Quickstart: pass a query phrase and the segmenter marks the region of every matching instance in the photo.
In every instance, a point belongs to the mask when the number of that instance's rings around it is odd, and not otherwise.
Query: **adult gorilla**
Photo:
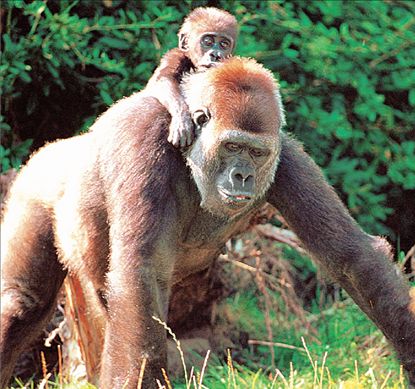
[[[382,239],[369,236],[360,229],[321,174],[320,170],[298,144],[280,131],[284,119],[278,88],[271,74],[253,60],[233,58],[218,67],[188,77],[184,82],[184,95],[197,129],[197,139],[184,156],[166,141],[171,116],[155,99],[140,92],[118,102],[99,118],[87,134],[49,144],[33,156],[19,174],[11,190],[2,231],[1,362],[1,388],[6,385],[17,357],[29,341],[40,332],[53,308],[56,295],[68,270],[76,275],[89,293],[90,308],[103,323],[104,335],[100,382],[102,388],[136,388],[141,362],[146,360],[144,388],[156,387],[155,378],[161,377],[161,368],[166,366],[166,337],[164,329],[154,320],[154,316],[165,320],[171,287],[185,277],[209,266],[225,242],[242,228],[251,214],[267,201],[278,209],[309,251],[344,288],[391,341],[415,384],[415,301],[409,289],[388,259],[390,249]]]

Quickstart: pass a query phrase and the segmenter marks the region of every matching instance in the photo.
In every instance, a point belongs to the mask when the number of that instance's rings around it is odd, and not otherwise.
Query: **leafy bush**
[[[236,15],[240,23],[240,38],[237,49],[238,54],[257,58],[280,77],[288,119],[288,130],[295,132],[319,164],[324,167],[328,179],[338,190],[361,224],[372,233],[385,233],[387,217],[394,210],[386,205],[406,191],[415,189],[415,34],[414,4],[410,2],[325,1],[305,2],[301,1],[219,0],[216,4]],[[207,1],[179,1],[157,0],[140,2],[115,0],[92,2],[60,0],[40,1],[7,0],[3,4],[3,51],[0,73],[2,84],[2,116],[3,145],[0,151],[3,169],[18,165],[28,153],[31,138],[35,149],[48,140],[68,136],[88,128],[96,116],[114,101],[144,87],[164,51],[176,45],[176,33],[183,18],[194,6],[205,5]]]

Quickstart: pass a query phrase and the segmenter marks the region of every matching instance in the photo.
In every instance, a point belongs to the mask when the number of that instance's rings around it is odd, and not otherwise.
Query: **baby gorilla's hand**
[[[194,127],[192,119],[188,110],[183,110],[182,112],[171,116],[172,117],[169,129],[168,141],[174,145],[175,147],[179,147],[183,148],[191,145],[194,139]]]

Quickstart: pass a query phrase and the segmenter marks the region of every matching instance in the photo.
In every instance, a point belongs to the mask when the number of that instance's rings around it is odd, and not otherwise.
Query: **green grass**
[[[272,316],[273,329],[273,340],[278,346],[274,347],[275,353],[274,368],[270,357],[271,353],[269,346],[252,346],[238,352],[238,360],[243,362],[238,364],[230,358],[221,364],[217,356],[210,357],[203,378],[203,385],[208,388],[221,389],[251,388],[255,389],[268,388],[385,388],[394,389],[406,387],[402,371],[390,347],[383,336],[350,299],[336,303],[324,310],[313,307],[308,318],[318,332],[312,336],[304,330],[298,329],[297,319],[291,315],[282,320]],[[235,326],[249,333],[251,339],[260,339],[267,340],[264,315],[256,298],[248,293],[236,296],[228,300],[223,307],[228,317],[235,320]],[[182,382],[176,382],[173,388],[185,388],[190,386]],[[295,349],[285,347],[295,346]]]
[[[278,315],[271,314],[273,341],[277,344],[274,348],[274,368],[269,346],[251,345],[243,349],[224,351],[223,355],[209,354],[205,360],[206,365],[200,386],[200,376],[203,366],[187,367],[187,384],[184,378],[170,383],[173,388],[189,388],[193,389],[206,388],[218,389],[307,388],[319,389],[332,388],[353,389],[367,388],[376,389],[406,389],[404,376],[393,352],[382,335],[349,298],[343,301],[335,303],[322,310],[315,306],[310,309],[307,318],[317,332],[313,334],[304,328],[298,328],[298,320],[294,315],[282,312]],[[267,340],[267,332],[264,313],[261,309],[261,296],[258,297],[249,292],[236,295],[221,304],[218,325],[231,325],[239,330],[248,332],[250,339]],[[63,388],[72,388],[93,389],[93,385],[64,383]],[[60,388],[59,378],[48,382],[48,388]],[[33,382],[25,385],[17,382],[11,388],[34,388]]]

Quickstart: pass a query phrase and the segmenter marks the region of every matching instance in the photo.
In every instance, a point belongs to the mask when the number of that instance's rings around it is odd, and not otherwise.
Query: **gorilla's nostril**
[[[243,182],[244,180],[243,176],[241,175],[243,174],[238,173],[236,175],[235,173],[235,178],[239,181]]]

